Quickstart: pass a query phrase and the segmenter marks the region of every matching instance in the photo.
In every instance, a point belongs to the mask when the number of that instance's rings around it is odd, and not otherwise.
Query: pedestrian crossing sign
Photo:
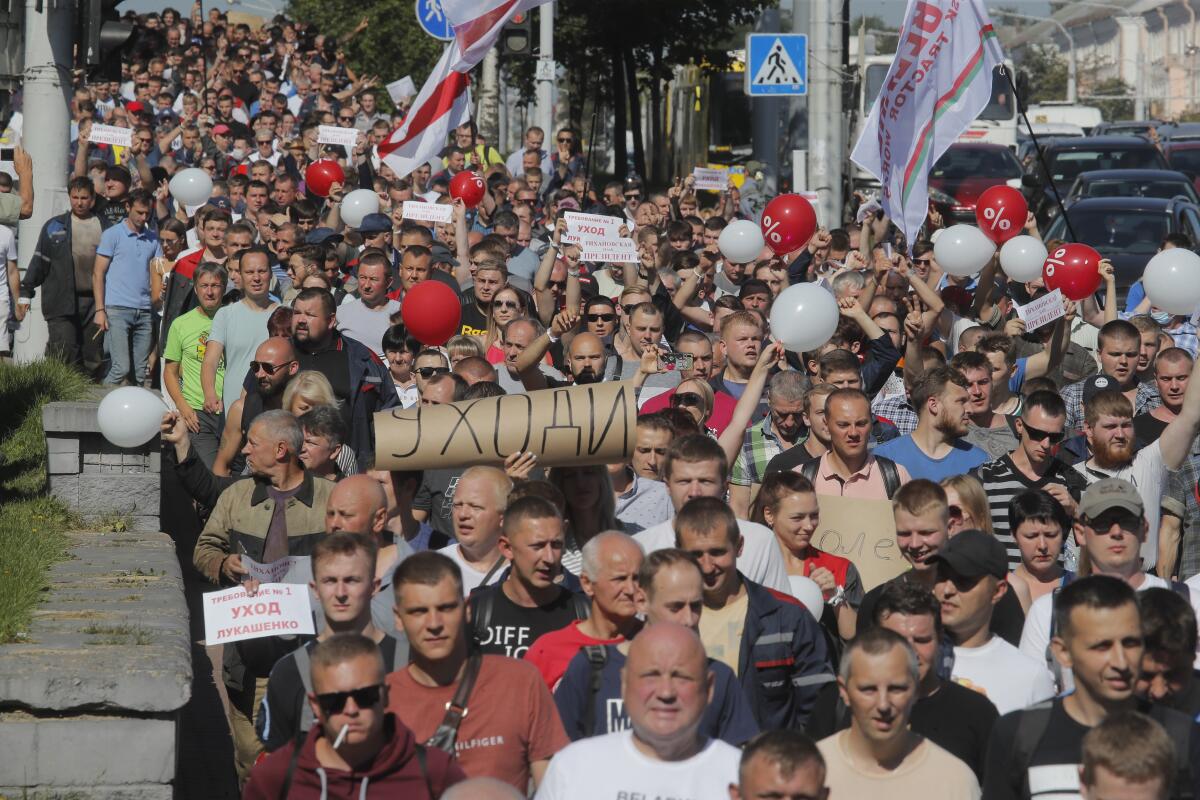
[[[799,96],[807,94],[807,37],[803,34],[760,33],[747,35],[746,50],[745,90],[748,96]]]

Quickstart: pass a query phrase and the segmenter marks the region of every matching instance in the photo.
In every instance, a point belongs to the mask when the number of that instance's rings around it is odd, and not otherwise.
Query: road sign
[[[745,90],[748,96],[798,96],[807,94],[807,37],[803,34],[787,34],[767,33],[747,35],[746,50]]]
[[[416,0],[415,5],[417,22],[427,34],[436,39],[447,41],[454,39],[454,34],[442,8],[441,0]]]

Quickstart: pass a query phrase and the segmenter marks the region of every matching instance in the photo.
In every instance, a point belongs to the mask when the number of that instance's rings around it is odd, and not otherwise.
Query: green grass
[[[58,361],[45,360],[26,365],[0,364],[0,643],[19,641],[28,627],[32,610],[48,586],[47,575],[51,565],[67,557],[67,530],[76,522],[62,504],[44,494],[47,482],[45,437],[41,418],[42,408],[47,402],[77,400],[85,396],[90,384],[82,374]]]
[[[154,638],[152,633],[139,627],[131,625],[104,626],[98,625],[90,625],[82,629],[83,633],[97,638],[87,641],[88,645],[147,645],[152,643]]]
[[[0,502],[13,498],[30,497],[43,493],[46,486],[46,447],[41,415],[43,405],[48,402],[78,400],[86,394],[90,383],[80,372],[56,360],[44,360],[19,366],[0,362],[0,493]]]
[[[45,496],[4,503],[0,508],[0,623],[0,644],[19,640],[28,627],[32,610],[48,586],[47,574],[51,565],[66,558],[68,539],[65,532],[72,522],[70,514],[57,500]]]

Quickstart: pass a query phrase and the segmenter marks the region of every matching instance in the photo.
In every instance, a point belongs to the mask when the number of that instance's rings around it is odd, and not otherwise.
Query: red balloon
[[[401,304],[402,321],[411,335],[426,346],[441,346],[450,338],[458,333],[461,317],[461,305],[458,295],[446,283],[433,279],[420,281],[406,293]]]
[[[998,185],[989,188],[979,196],[976,206],[976,218],[980,230],[997,244],[1001,244],[1022,233],[1028,214],[1028,205],[1024,197],[1018,190],[1006,185]]]
[[[762,234],[766,243],[772,251],[779,255],[790,253],[807,245],[817,227],[816,214],[809,201],[797,194],[784,194],[776,197],[768,203],[764,210],[761,223]]]
[[[331,188],[334,183],[344,184],[345,180],[344,172],[337,162],[329,159],[320,159],[309,165],[305,173],[305,181],[307,189],[317,196],[327,197]]]
[[[1048,255],[1043,267],[1043,277],[1046,288],[1050,290],[1059,289],[1066,298],[1075,301],[1080,301],[1095,293],[1101,284],[1103,279],[1099,271],[1099,264],[1102,257],[1097,251],[1086,245],[1075,243],[1069,243],[1058,247]]]
[[[486,189],[485,180],[477,173],[470,170],[464,170],[455,175],[451,180],[449,186],[449,193],[453,199],[462,199],[467,208],[475,208],[483,199]]]

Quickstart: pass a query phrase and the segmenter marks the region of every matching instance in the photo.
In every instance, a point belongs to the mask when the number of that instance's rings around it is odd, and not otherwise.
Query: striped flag
[[[468,72],[478,63],[493,45],[505,23],[516,13],[527,11],[550,0],[441,0],[444,13],[455,34],[455,41],[449,44],[420,91],[403,123],[378,146],[379,157],[399,176],[405,176],[440,152],[454,128],[470,120],[471,108]]]
[[[909,0],[898,42],[898,50],[851,157],[853,161],[880,179],[882,207],[911,244],[928,213],[928,174],[933,165],[970,125],[990,101],[992,68],[1003,64],[1003,53],[982,0]]]

